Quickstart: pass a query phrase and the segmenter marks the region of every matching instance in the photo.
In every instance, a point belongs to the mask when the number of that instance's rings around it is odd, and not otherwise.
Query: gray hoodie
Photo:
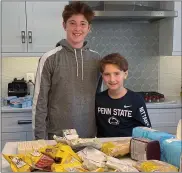
[[[40,58],[36,76],[36,80],[34,96],[32,114],[33,112],[32,122],[35,138],[36,139],[46,139],[47,133],[52,135],[54,134],[58,135],[62,135],[62,130],[72,128],[76,129],[80,137],[93,137],[96,135],[95,112],[95,95],[98,82],[99,72],[98,64],[100,57],[98,53],[89,49],[85,41],[82,49],[73,49],[65,39],[59,42],[56,48],[46,53]]]

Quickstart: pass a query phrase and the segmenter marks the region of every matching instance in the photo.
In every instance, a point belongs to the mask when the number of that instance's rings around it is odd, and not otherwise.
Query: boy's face
[[[104,70],[104,72],[102,74],[103,79],[109,90],[117,91],[121,89],[122,88],[123,88],[124,81],[126,78],[128,74],[128,71],[125,72],[120,70],[118,66],[113,64],[106,64]]]
[[[63,26],[67,34],[67,39],[70,44],[75,48],[81,48],[83,45],[84,40],[90,30],[90,25],[84,16],[85,15],[79,14],[78,15],[74,15],[69,18],[66,23],[63,23]]]

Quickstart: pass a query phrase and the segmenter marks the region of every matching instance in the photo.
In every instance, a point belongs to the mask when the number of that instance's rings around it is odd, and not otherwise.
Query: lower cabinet
[[[32,115],[31,110],[28,112],[2,112],[2,119],[1,117],[2,123],[2,129],[1,151],[6,143],[7,142],[24,141],[28,141],[33,139],[32,132]]]
[[[152,127],[154,129],[161,131],[170,133],[175,135],[176,133],[178,123],[181,118],[181,108],[159,108],[157,109],[148,109],[148,113],[151,121]]]

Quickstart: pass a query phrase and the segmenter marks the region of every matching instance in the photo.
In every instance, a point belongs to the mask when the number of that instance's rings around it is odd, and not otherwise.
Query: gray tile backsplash
[[[94,21],[92,24],[92,30],[88,37],[89,43],[91,48],[99,52],[102,57],[110,53],[114,52],[118,52],[124,56],[125,56],[128,61],[129,65],[129,74],[128,78],[125,83],[126,87],[135,91],[158,91],[158,67],[159,59],[158,52],[159,46],[158,23],[133,23],[125,22],[117,20],[104,20],[100,21]]]

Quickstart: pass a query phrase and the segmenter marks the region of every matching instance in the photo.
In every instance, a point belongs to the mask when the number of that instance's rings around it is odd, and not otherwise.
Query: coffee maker
[[[22,97],[26,96],[28,91],[27,90],[27,84],[25,80],[23,79],[25,78],[23,78],[19,80],[16,78],[14,78],[13,82],[9,83],[8,84],[8,96],[13,96]]]

